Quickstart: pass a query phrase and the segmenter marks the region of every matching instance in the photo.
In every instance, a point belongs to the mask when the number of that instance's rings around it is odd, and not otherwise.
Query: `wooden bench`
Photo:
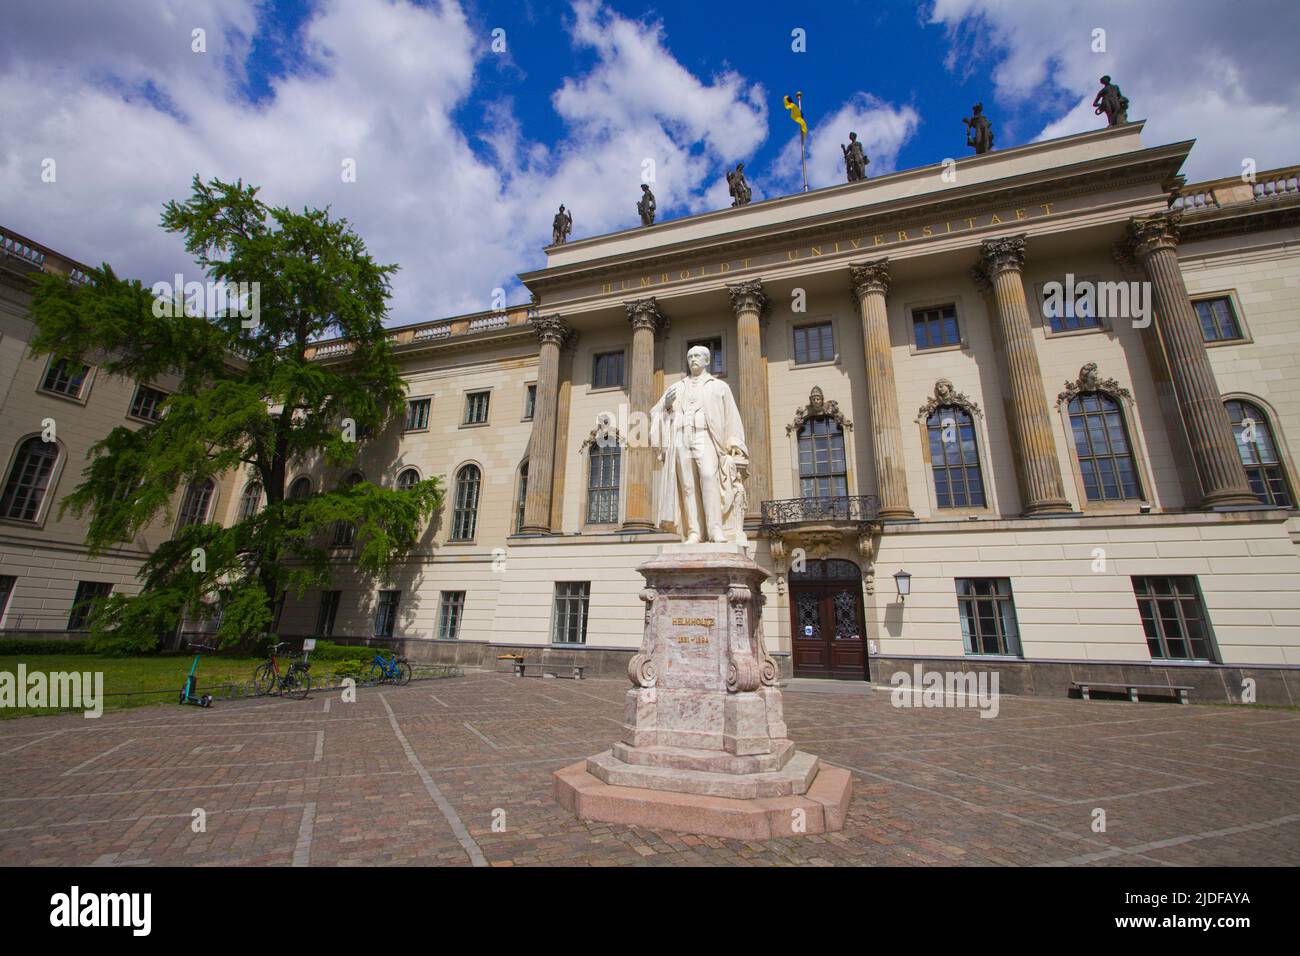
[[[561,671],[568,670],[572,679],[581,680],[586,666],[577,662],[576,655],[570,655],[567,660],[557,661],[544,654],[540,661],[530,661],[518,656],[504,656],[498,659],[508,662],[516,677],[529,676],[529,671],[535,672],[533,676],[550,677],[561,677]]]
[[[1139,702],[1139,691],[1146,692],[1173,692],[1182,704],[1188,704],[1188,693],[1194,688],[1183,685],[1142,684],[1122,682],[1074,681],[1071,683],[1079,689],[1083,700],[1091,700],[1090,693],[1092,689],[1098,689],[1117,692],[1121,690],[1126,691],[1131,702]]]

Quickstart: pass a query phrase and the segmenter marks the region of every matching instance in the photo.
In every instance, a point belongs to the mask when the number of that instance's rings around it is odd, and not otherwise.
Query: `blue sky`
[[[799,189],[798,136],[780,103],[783,93],[804,90],[813,186],[841,181],[839,145],[854,128],[866,143],[872,176],[968,154],[961,119],[981,100],[1002,148],[1100,126],[1089,105],[1101,73],[1112,73],[1132,102],[1131,117],[1147,119],[1146,144],[1198,139],[1186,171],[1193,179],[1234,175],[1249,158],[1262,169],[1300,162],[1300,78],[1292,49],[1300,28],[1300,5],[1290,0],[1145,0],[949,0],[719,5],[582,0],[512,3],[441,0],[49,0],[10,9],[0,49],[0,222],[49,246],[150,282],[193,268],[177,240],[156,228],[162,202],[187,193],[194,173],[256,182],[272,204],[326,206],[351,220],[380,260],[397,262],[391,322],[408,322],[488,308],[495,288],[505,288],[512,303],[527,298],[513,276],[543,264],[551,217],[561,201],[575,212],[574,238],[633,226],[642,164],[654,161],[661,219],[727,206],[724,169],[743,159],[757,200]],[[791,49],[794,29],[806,31],[806,53]],[[505,51],[492,50],[494,29],[505,30]],[[194,30],[204,30],[205,50],[193,50]],[[41,177],[51,159],[58,171],[54,182]],[[339,174],[350,161],[356,181]]]

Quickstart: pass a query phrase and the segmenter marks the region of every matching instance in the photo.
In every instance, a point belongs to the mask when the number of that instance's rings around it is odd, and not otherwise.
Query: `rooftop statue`
[[[1097,115],[1103,114],[1107,116],[1108,126],[1122,125],[1128,122],[1127,112],[1129,105],[1129,101],[1122,93],[1118,85],[1112,83],[1110,75],[1100,77],[1102,88],[1097,94],[1092,104]]]
[[[643,226],[648,226],[654,224],[657,205],[654,195],[649,185],[643,183],[641,187],[643,194],[636,207]]]
[[[863,147],[857,139],[857,132],[850,132],[849,136],[850,142],[848,146],[841,145],[848,182],[855,182],[867,179],[866,167],[869,163],[869,159],[866,155]]]
[[[962,120],[966,127],[966,144],[974,148],[977,155],[986,153],[991,150],[994,140],[994,135],[992,127],[988,119],[983,113],[981,103],[976,103],[972,108],[972,116]]]
[[[740,161],[734,171],[727,171],[726,176],[730,194],[733,198],[732,207],[747,205],[751,201],[752,192],[743,173],[744,163]]]
[[[561,204],[558,211],[553,220],[553,238],[552,243],[558,245],[566,242],[571,231],[573,222],[571,212],[566,211],[565,205]]]

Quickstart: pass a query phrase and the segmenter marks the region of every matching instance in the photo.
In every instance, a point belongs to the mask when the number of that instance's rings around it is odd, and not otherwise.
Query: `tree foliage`
[[[430,478],[405,491],[368,483],[313,488],[307,497],[289,500],[285,483],[291,472],[308,465],[343,467],[353,462],[366,434],[376,433],[404,407],[405,390],[383,326],[394,266],[376,264],[348,222],[322,210],[267,207],[251,185],[194,178],[191,197],[165,205],[161,225],[180,236],[211,284],[259,290],[257,315],[233,309],[211,312],[161,299],[137,280],[123,280],[105,263],[81,286],[56,276],[42,276],[32,299],[33,354],[98,363],[101,372],[146,384],[174,381],[157,422],[137,427],[118,426],[92,448],[81,482],[60,507],[89,517],[87,543],[93,554],[119,546],[160,521],[171,527],[181,494],[190,485],[238,473],[235,495],[248,479],[261,483],[264,505],[256,514],[229,526],[211,523],[181,527],[149,556],[140,572],[142,590],[137,596],[113,595],[92,616],[93,639],[103,648],[145,649],[176,629],[184,613],[203,616],[221,609],[221,645],[244,644],[271,627],[280,597],[330,585],[329,536],[337,521],[354,524],[356,565],[367,575],[384,576],[417,542],[443,497],[441,481]],[[352,348],[341,361],[322,362],[307,358],[314,341],[344,337]]]

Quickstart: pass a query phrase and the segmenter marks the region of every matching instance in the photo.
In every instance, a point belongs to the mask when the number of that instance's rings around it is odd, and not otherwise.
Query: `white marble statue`
[[[687,354],[689,374],[666,389],[665,393],[651,411],[652,435],[661,465],[656,523],[666,530],[681,535],[688,545],[705,541],[745,545],[747,540],[743,527],[746,506],[745,481],[749,464],[742,419],[729,386],[708,373],[711,355],[708,347],[694,346]]]

